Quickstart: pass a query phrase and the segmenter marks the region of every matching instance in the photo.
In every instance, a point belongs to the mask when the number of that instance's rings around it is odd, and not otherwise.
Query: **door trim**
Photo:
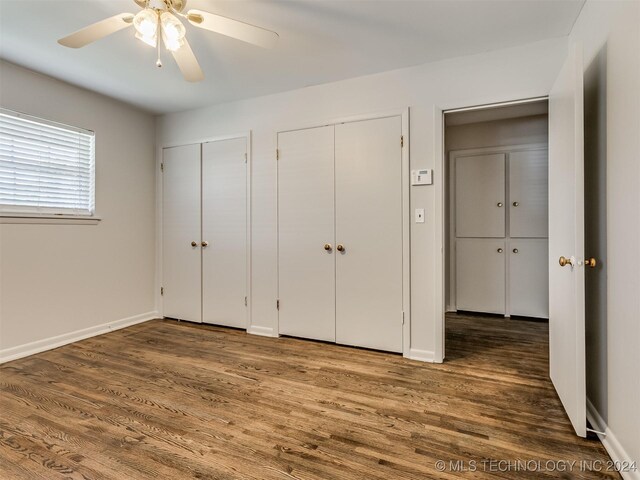
[[[401,134],[404,140],[401,153],[402,157],[402,242],[403,246],[402,259],[402,269],[403,281],[402,294],[403,312],[398,313],[404,315],[404,321],[402,328],[403,345],[402,349],[404,357],[411,357],[411,304],[410,285],[410,179],[410,128],[409,119],[411,110],[407,107],[382,112],[354,115],[323,120],[311,121],[293,126],[289,125],[284,125],[275,129],[273,134],[275,146],[278,150],[278,134],[282,133],[326,126],[398,116],[401,117]],[[280,252],[279,239],[279,214],[277,214],[277,258],[279,259]],[[277,260],[277,292],[278,298],[280,293],[279,284],[280,275],[279,268],[279,261]],[[274,159],[276,163],[276,191],[278,191],[278,164],[274,153]],[[276,332],[279,332],[279,315],[276,315]],[[276,199],[276,208],[279,213],[278,199]]]
[[[163,150],[166,148],[244,138],[246,142],[247,156],[246,162],[247,166],[246,171],[246,290],[247,294],[246,327],[247,332],[252,326],[252,255],[251,241],[252,237],[252,205],[251,201],[252,169],[252,130],[239,133],[208,137],[179,142],[156,145],[156,240],[155,244],[156,252],[155,303],[159,316],[163,316],[163,298],[160,294],[163,278],[163,267],[162,254],[163,244],[162,240],[163,226],[163,186],[161,166],[163,159]]]
[[[454,102],[450,104],[434,105],[433,110],[434,140],[435,172],[439,173],[434,176],[435,196],[435,251],[440,253],[435,257],[434,283],[435,287],[434,298],[434,343],[433,362],[442,364],[445,354],[445,325],[446,305],[445,296],[446,266],[445,257],[448,247],[445,241],[445,207],[446,203],[445,199],[448,189],[445,185],[444,169],[446,164],[445,137],[445,114],[449,113],[492,108],[548,100],[548,94],[514,100],[497,100],[493,102],[473,104],[468,102]]]

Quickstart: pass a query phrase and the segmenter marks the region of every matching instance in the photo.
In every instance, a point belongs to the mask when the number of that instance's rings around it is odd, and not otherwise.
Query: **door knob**
[[[563,256],[560,256],[559,259],[559,264],[562,268],[563,267],[567,265],[573,266],[573,259],[571,258],[567,258]]]
[[[503,249],[502,248],[498,248],[497,251],[499,253],[503,253]]]
[[[197,246],[197,242],[193,241],[192,240],[191,245],[192,247],[196,247]]]
[[[585,261],[585,266],[587,266],[591,268],[595,268],[597,264],[597,262],[595,258],[593,256]]]
[[[209,245],[207,241],[203,241],[201,244],[201,245],[203,248],[208,246]]]
[[[512,250],[514,254],[516,254],[520,251],[516,248],[515,248]]]
[[[502,202],[498,202],[497,204],[497,208],[498,206],[499,208],[503,206],[503,203]]]
[[[333,250],[332,249],[332,245],[327,243],[325,244],[324,245],[324,250],[329,251]]]
[[[339,252],[343,252],[345,251],[345,247],[341,244],[338,244],[336,248]]]
[[[512,205],[515,207],[518,207],[519,206],[519,202],[515,201]]]

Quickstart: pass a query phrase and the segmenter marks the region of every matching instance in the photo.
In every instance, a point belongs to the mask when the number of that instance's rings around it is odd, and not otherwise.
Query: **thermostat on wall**
[[[412,170],[412,185],[416,186],[417,185],[431,185],[433,182],[432,178],[432,174],[433,170],[431,169],[422,169],[420,170]]]

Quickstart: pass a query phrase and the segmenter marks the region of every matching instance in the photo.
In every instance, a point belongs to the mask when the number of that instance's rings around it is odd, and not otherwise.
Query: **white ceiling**
[[[264,50],[187,24],[188,39],[203,68],[206,78],[199,85],[185,82],[172,59],[165,53],[165,68],[156,69],[154,49],[134,39],[132,29],[125,30],[78,50],[61,47],[56,40],[91,23],[121,12],[135,13],[139,9],[133,0],[0,0],[0,57],[15,63],[138,106],[155,113],[178,111],[221,102],[273,93],[424,63],[438,59],[471,54],[568,35],[585,0],[441,0],[188,0],[187,7],[202,9],[274,30],[281,35],[275,50]]]

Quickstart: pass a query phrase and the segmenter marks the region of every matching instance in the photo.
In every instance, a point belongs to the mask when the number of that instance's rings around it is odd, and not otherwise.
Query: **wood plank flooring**
[[[360,479],[553,478],[619,478],[615,472],[582,469],[579,462],[609,461],[600,442],[575,437],[547,375],[547,324],[458,315],[447,320],[447,361],[440,365],[415,362],[397,355],[288,338],[273,339],[249,335],[241,331],[165,320],[152,321],[5,364],[0,369],[0,479],[148,479]],[[561,467],[549,461],[578,461],[571,471],[556,471]],[[436,467],[438,459],[445,462],[442,473]],[[528,461],[511,467],[504,462]],[[537,469],[533,461],[541,461],[543,469]]]

